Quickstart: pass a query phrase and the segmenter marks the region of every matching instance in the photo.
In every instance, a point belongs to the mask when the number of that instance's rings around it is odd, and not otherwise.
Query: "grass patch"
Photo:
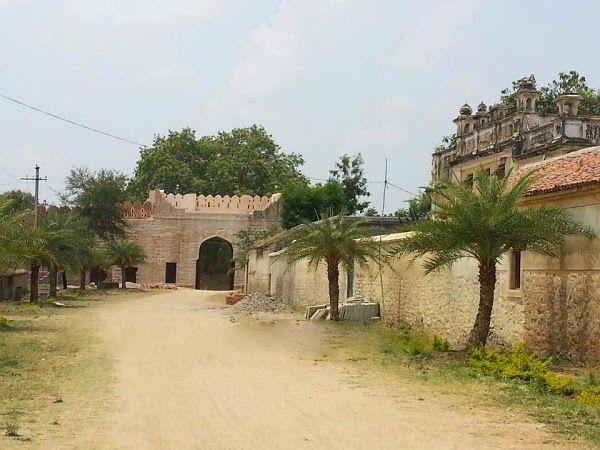
[[[447,392],[462,390],[478,397],[476,402],[515,407],[555,430],[570,436],[583,438],[594,445],[600,445],[600,388],[597,375],[590,372],[587,377],[564,376],[553,371],[552,361],[536,358],[520,346],[512,351],[476,350],[469,353],[451,350],[446,340],[404,327],[390,328],[382,324],[364,324],[342,323],[333,325],[327,348],[328,359],[346,360],[363,366],[368,370],[381,370],[398,373]]]
[[[111,378],[109,366],[98,346],[90,318],[94,306],[102,303],[108,299],[118,301],[127,293],[90,292],[83,295],[69,294],[58,299],[68,307],[57,307],[48,302],[33,304],[26,302],[0,301],[0,317],[7,318],[7,326],[0,327],[0,429],[0,449],[16,445],[13,441],[30,439],[37,441],[52,434],[70,436],[80,428],[79,421],[86,421],[86,411],[100,409],[100,405],[93,403],[108,388]],[[68,425],[53,426],[49,418]],[[9,439],[2,434],[14,437]],[[64,431],[69,426],[69,432]]]

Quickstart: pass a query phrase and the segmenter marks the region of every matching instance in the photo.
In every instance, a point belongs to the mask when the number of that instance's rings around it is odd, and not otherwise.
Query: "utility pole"
[[[379,272],[381,295],[381,309],[383,310],[384,305],[385,301],[385,296],[383,276],[382,271],[382,263],[381,259],[382,255],[382,235],[384,231],[384,220],[386,197],[386,193],[388,185],[388,161],[385,157],[385,169],[383,189],[383,193],[381,214],[382,228],[380,232],[379,239],[379,249],[378,253],[379,263]]]
[[[22,180],[31,181],[35,181],[35,192],[34,196],[35,196],[34,219],[34,229],[36,229],[38,225],[38,215],[39,193],[39,181],[47,181],[47,177],[40,178],[39,174],[40,168],[37,164],[35,167],[35,178],[28,177],[24,177],[20,179]]]

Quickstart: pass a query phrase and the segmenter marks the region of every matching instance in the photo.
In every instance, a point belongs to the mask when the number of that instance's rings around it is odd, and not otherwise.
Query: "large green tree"
[[[254,125],[250,127],[235,129],[230,132],[220,132],[216,135],[197,138],[194,131],[188,128],[177,131],[170,131],[167,136],[156,135],[152,147],[142,149],[135,173],[128,187],[131,194],[141,200],[145,198],[151,189],[162,189],[170,193],[201,193],[207,195],[232,195],[236,194],[261,195],[269,195],[280,191],[289,183],[307,182],[299,170],[304,161],[301,156],[293,153],[287,154],[282,152],[280,147],[266,131],[263,127]]]
[[[432,204],[430,194],[427,192],[422,192],[416,196],[408,200],[408,208],[400,208],[393,214],[394,216],[407,221],[418,221],[428,219]]]
[[[16,214],[24,212],[28,210],[33,210],[35,202],[35,198],[31,193],[17,189],[4,192],[0,194],[0,200],[4,205],[4,213],[12,214]]]
[[[520,207],[520,203],[534,181],[534,175],[529,175],[515,181],[508,176],[501,178],[480,171],[475,177],[473,185],[448,181],[439,184],[432,198],[435,213],[434,220],[422,221],[411,226],[412,233],[400,243],[397,249],[399,254],[411,254],[424,257],[423,268],[429,273],[451,265],[461,258],[474,258],[478,264],[480,290],[478,310],[468,343],[473,346],[485,346],[488,337],[496,283],[496,269],[503,256],[512,251],[527,251],[553,257],[557,256],[564,238],[568,236],[579,236],[594,237],[591,230],[577,221],[565,210],[542,207],[528,208]]]
[[[282,196],[282,224],[284,228],[288,229],[303,223],[317,221],[322,214],[332,211],[336,214],[346,214],[346,201],[347,199],[345,189],[341,183],[331,181],[324,184],[318,184],[314,186],[310,186],[306,184],[295,184],[287,186],[283,191]]]
[[[357,155],[342,155],[336,163],[334,169],[330,170],[330,180],[341,183],[344,188],[346,199],[345,209],[349,215],[362,212],[368,207],[369,201],[360,201],[370,196],[367,186],[367,180],[364,174],[364,160],[359,152]]]
[[[116,171],[104,170],[93,172],[86,168],[72,169],[66,180],[66,193],[62,198],[77,214],[86,219],[89,229],[100,239],[107,240],[125,236],[125,222],[122,216],[121,204],[127,199],[126,187],[127,181],[126,176]]]

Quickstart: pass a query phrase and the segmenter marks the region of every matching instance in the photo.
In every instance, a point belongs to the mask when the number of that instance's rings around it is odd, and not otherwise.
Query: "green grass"
[[[461,390],[479,396],[477,400],[485,403],[517,408],[536,420],[546,424],[554,430],[570,436],[583,438],[593,445],[600,445],[600,377],[593,374],[581,377],[565,376],[553,371],[552,361],[535,358],[521,347],[509,352],[493,351],[474,351],[470,353],[449,350],[448,344],[442,339],[406,328],[389,328],[382,324],[363,324],[342,323],[332,325],[332,332],[325,352],[328,359],[346,360],[360,365],[369,370],[380,370],[399,373],[405,376],[447,391]]]

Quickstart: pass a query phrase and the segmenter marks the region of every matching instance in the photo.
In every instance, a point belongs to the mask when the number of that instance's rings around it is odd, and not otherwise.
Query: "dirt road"
[[[347,366],[314,360],[323,326],[290,320],[269,322],[233,321],[209,293],[180,290],[108,305],[99,311],[99,326],[116,370],[116,397],[111,422],[95,443],[101,447],[116,449],[279,449],[495,448],[561,448],[560,441],[537,425],[526,421],[515,414],[466,404],[453,397],[435,396],[415,383],[378,377],[361,378]]]

